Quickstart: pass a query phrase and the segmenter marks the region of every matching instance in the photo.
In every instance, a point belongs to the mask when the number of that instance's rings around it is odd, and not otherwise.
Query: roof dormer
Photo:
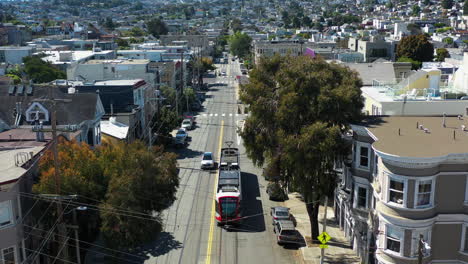
[[[49,112],[44,106],[37,102],[33,102],[28,108],[25,113],[27,122],[41,121],[45,122],[49,122]]]

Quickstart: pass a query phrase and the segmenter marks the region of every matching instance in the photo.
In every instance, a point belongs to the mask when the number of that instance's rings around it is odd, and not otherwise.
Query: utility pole
[[[76,208],[74,208],[73,211],[73,221],[75,238],[76,246],[75,244],[77,259],[77,264],[81,264],[81,260],[79,244],[78,226],[77,217]]]
[[[57,131],[68,132],[76,131],[76,129],[67,128],[65,129],[57,129],[57,122],[56,117],[57,113],[56,108],[56,102],[72,102],[68,99],[54,99],[52,91],[52,86],[50,86],[48,93],[50,99],[40,99],[34,100],[40,102],[51,102],[52,104],[51,125],[51,129],[37,128],[33,128],[33,131],[38,132],[52,132],[52,147],[54,163],[54,168],[55,190],[56,194],[61,195],[61,180],[60,176],[58,155],[57,138]],[[63,210],[62,203],[61,199],[57,199],[57,214],[58,218],[57,223],[58,223],[59,243],[63,245],[66,243],[64,239],[66,236],[66,228],[63,222]],[[69,260],[68,247],[64,246],[62,251],[59,251],[57,257],[60,257],[61,253],[63,252],[63,260]]]
[[[185,93],[184,92],[184,80],[183,65],[184,67],[183,63],[184,59],[183,58],[183,51],[181,54],[181,72],[180,70],[181,76],[181,94]]]
[[[326,232],[327,220],[327,212],[328,200],[328,196],[326,196],[325,199],[325,207],[323,223],[322,233]],[[321,252],[320,264],[324,264],[325,249],[323,248],[322,247]]]

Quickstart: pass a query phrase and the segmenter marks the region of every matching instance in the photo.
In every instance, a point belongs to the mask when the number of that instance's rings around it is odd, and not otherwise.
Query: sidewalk
[[[328,243],[329,247],[325,251],[325,263],[332,264],[360,264],[361,260],[352,249],[344,235],[344,234],[334,222],[334,213],[333,208],[328,207],[327,218],[327,227],[326,232],[331,236],[331,240]],[[303,201],[299,200],[300,196],[298,193],[289,193],[289,200],[285,201],[284,205],[290,208],[290,211],[296,219],[297,223],[296,229],[309,241],[311,236],[310,223],[306,208]],[[300,249],[303,264],[319,264],[320,262],[321,249],[316,245],[307,244],[309,245]],[[319,212],[319,229],[321,233],[324,211],[324,207],[320,207]]]

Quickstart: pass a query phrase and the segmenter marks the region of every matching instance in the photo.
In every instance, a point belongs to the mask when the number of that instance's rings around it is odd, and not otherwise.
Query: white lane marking
[[[240,115],[236,113],[235,116],[238,117]]]
[[[206,114],[202,114],[203,117],[206,117],[208,115]]]
[[[225,115],[225,113],[223,113],[222,116],[223,118]]]
[[[213,115],[216,117],[219,115],[217,113]]]
[[[212,114],[208,115],[211,117],[214,115]]]
[[[228,115],[231,117],[234,115],[231,113]]]

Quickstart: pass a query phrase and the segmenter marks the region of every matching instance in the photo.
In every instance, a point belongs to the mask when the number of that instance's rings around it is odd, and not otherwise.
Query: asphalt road
[[[229,64],[216,65],[219,72],[225,71],[227,76],[222,76],[207,78],[206,82],[215,84],[206,94],[203,110],[197,114],[197,128],[188,132],[192,140],[186,148],[179,151],[180,181],[180,187],[177,193],[177,199],[171,207],[164,212],[164,230],[155,240],[153,244],[145,246],[144,253],[147,258],[144,263],[172,264],[177,263],[202,263],[206,264],[217,263],[294,263],[294,250],[286,249],[277,245],[273,231],[268,208],[277,204],[268,200],[265,191],[265,184],[260,169],[254,167],[251,161],[246,157],[241,138],[237,135],[237,130],[241,125],[246,116],[238,111],[235,88],[235,76],[241,74],[238,61],[229,60]],[[225,146],[225,141],[234,141],[233,147],[239,147],[241,154],[241,163],[243,190],[243,197],[246,206],[244,210],[245,221],[237,230],[227,231],[217,226],[214,222],[213,207],[216,172],[203,171],[199,169],[202,152],[211,151],[219,159],[220,142]]]

